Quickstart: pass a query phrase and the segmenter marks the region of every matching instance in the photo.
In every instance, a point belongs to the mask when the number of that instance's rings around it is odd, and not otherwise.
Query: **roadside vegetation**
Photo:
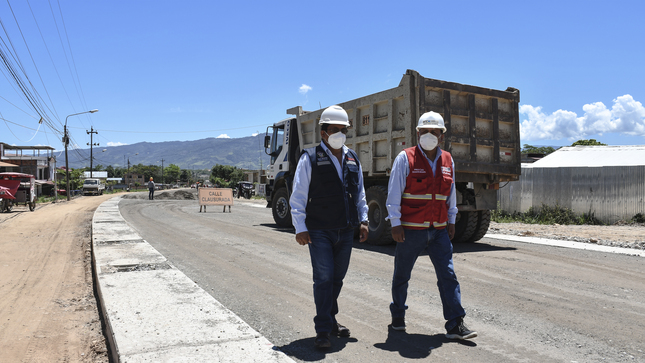
[[[595,217],[594,213],[585,213],[581,215],[576,214],[569,209],[559,206],[554,207],[542,204],[539,208],[532,207],[527,211],[523,213],[519,212],[510,213],[500,209],[499,204],[497,209],[491,212],[491,221],[499,223],[509,223],[516,222],[530,224],[535,224],[552,225],[556,224],[563,225],[607,225]],[[645,224],[645,215],[642,213],[637,213],[631,220],[617,222],[617,224]]]
[[[498,223],[506,223],[517,222],[531,224],[546,224],[575,225],[604,225],[604,223],[597,219],[594,215],[594,213],[577,215],[569,209],[559,206],[554,207],[543,204],[539,208],[532,207],[526,212],[519,212],[509,213],[499,208],[491,212],[491,220]]]

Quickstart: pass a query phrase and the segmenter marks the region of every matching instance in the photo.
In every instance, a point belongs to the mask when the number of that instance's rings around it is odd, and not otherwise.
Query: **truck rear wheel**
[[[273,198],[272,203],[272,212],[274,220],[279,226],[284,227],[292,227],[292,222],[289,202],[289,198],[288,194],[287,189],[283,187],[277,190]]]
[[[372,186],[366,190],[366,199],[368,208],[369,230],[369,236],[367,242],[374,245],[387,245],[393,242],[391,234],[391,226],[390,222],[385,220],[388,214],[386,206],[387,194],[387,189],[383,186]]]
[[[468,242],[475,232],[477,227],[478,217],[477,212],[465,211],[458,212],[455,227],[455,234],[452,243],[459,243]]]
[[[486,234],[490,224],[490,219],[491,215],[490,210],[477,211],[478,218],[477,219],[477,226],[475,231],[473,235],[467,242],[474,242],[480,240]]]

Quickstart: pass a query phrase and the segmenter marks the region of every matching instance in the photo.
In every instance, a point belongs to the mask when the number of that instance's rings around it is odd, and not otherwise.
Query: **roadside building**
[[[0,161],[0,172],[18,172],[19,166],[14,164],[9,163]]]
[[[630,220],[638,213],[645,214],[645,145],[639,146],[586,146],[564,147],[532,163],[523,163],[520,180],[501,185],[498,194],[501,209],[508,212],[526,212],[530,207],[540,208],[543,204],[553,207],[558,206],[569,209],[579,215],[592,214],[604,223],[613,223],[619,220]]]
[[[38,197],[43,194],[48,195],[52,193],[54,187],[56,159],[54,155],[54,148],[49,146],[15,146],[0,142],[0,171],[16,172],[33,175],[35,179],[37,192]]]
[[[132,173],[126,173],[124,177],[124,181],[127,186],[133,187],[137,185],[136,182],[140,186],[144,186],[146,182],[145,180],[144,182],[144,175],[140,174]]]

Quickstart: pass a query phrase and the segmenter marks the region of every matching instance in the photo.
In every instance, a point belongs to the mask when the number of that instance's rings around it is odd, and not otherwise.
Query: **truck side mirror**
[[[271,136],[267,135],[266,135],[264,139],[264,149],[269,148],[270,144]]]

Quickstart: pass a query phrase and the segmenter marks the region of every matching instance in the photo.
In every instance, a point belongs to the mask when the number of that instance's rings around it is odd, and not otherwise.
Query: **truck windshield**
[[[270,149],[271,160],[270,162],[272,166],[275,162],[280,153],[282,149],[283,140],[284,134],[284,125],[273,127],[273,134],[271,140],[271,147]]]
[[[90,184],[94,185],[98,183],[97,182],[96,180],[86,180],[85,179],[84,184]]]

